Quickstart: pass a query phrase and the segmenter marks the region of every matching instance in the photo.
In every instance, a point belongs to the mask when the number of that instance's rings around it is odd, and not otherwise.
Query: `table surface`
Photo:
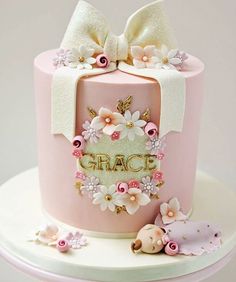
[[[33,169],[13,178],[2,186],[0,190],[0,223],[0,237],[1,241],[0,246],[2,255],[14,265],[35,276],[49,281],[78,282],[78,277],[88,280],[113,281],[127,281],[132,282],[153,280],[159,278],[158,282],[168,277],[168,281],[199,281],[213,273],[225,265],[232,257],[236,239],[236,217],[235,194],[221,183],[205,174],[199,173],[197,178],[196,189],[192,219],[201,219],[220,224],[223,232],[223,245],[219,250],[212,254],[199,257],[189,257],[185,256],[171,257],[160,255],[155,256],[145,255],[135,256],[129,251],[130,239],[117,240],[89,237],[89,246],[69,256],[60,254],[56,250],[27,242],[27,236],[31,230],[44,222],[45,218],[41,211],[38,183],[37,170]],[[190,276],[172,279],[175,277],[190,274],[196,280],[191,280]]]

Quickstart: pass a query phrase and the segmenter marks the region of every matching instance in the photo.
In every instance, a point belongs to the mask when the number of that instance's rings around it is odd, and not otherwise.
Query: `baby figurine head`
[[[165,230],[155,225],[149,224],[145,226],[138,232],[136,240],[131,244],[131,248],[133,252],[141,251],[145,253],[151,254],[158,253],[162,250],[167,243],[168,242],[168,238],[166,234]]]

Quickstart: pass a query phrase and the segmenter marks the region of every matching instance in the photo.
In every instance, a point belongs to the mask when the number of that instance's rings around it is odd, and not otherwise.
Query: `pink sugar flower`
[[[83,152],[81,150],[75,149],[72,154],[74,157],[78,158],[82,158],[83,156]]]
[[[77,171],[76,174],[76,178],[84,181],[86,178],[85,174],[83,172]]]
[[[158,161],[159,160],[163,160],[165,155],[163,154],[165,153],[158,153],[157,156]]]
[[[121,124],[125,123],[125,120],[123,116],[119,113],[110,111],[110,110],[105,108],[101,108],[99,111],[99,115],[97,116],[92,120],[91,127],[97,130],[103,130],[103,133],[108,135],[112,135],[116,130],[116,126],[119,124]]]
[[[163,173],[160,171],[156,170],[152,173],[154,174],[152,175],[154,180],[158,181],[162,181],[163,179]]]
[[[170,256],[174,256],[174,255],[178,254],[179,248],[177,243],[173,241],[169,241],[166,246],[165,249],[165,253]]]
[[[137,180],[130,180],[128,184],[129,188],[135,188],[139,189],[140,187],[140,182]]]
[[[111,135],[111,140],[114,141],[121,139],[120,138],[120,132],[116,131]]]
[[[160,212],[162,217],[162,220],[164,224],[168,224],[172,223],[176,221],[182,221],[187,219],[187,216],[183,214],[180,210],[180,204],[177,198],[173,198],[168,202],[170,203],[165,203],[161,204],[160,208]]]

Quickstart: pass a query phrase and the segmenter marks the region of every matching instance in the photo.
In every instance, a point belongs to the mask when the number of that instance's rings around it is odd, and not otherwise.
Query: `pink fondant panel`
[[[183,133],[170,132],[167,137],[166,158],[162,163],[162,170],[165,176],[166,183],[160,193],[161,200],[153,201],[149,205],[142,208],[134,215],[129,215],[125,213],[118,215],[109,211],[102,213],[99,207],[92,204],[91,200],[86,197],[80,197],[74,188],[76,165],[75,160],[72,156],[72,145],[63,135],[51,135],[51,86],[54,69],[51,62],[56,51],[48,51],[38,56],[35,61],[35,86],[38,138],[38,154],[41,194],[43,208],[53,217],[67,224],[83,229],[100,232],[117,233],[128,233],[138,231],[143,225],[153,222],[158,212],[160,203],[168,200],[174,196],[178,198],[185,213],[191,211],[195,177],[198,137],[203,90],[203,74],[204,66],[197,58],[190,56],[183,73],[186,78],[187,89],[186,98],[186,108]],[[132,94],[133,98],[132,110],[144,111],[146,108],[150,108],[153,120],[158,123],[160,114],[160,89],[158,84],[153,80],[130,75],[118,71],[111,73],[82,79],[78,84],[77,101],[77,123],[76,134],[80,133],[81,123],[88,118],[86,107],[90,106],[97,110],[102,106],[115,110],[116,101]]]

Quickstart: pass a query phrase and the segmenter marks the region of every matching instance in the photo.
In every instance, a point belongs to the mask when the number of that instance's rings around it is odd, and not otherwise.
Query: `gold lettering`
[[[110,159],[109,155],[105,154],[100,154],[98,155],[97,156],[98,161],[97,164],[97,169],[99,170],[103,170],[103,164],[104,164],[106,169],[105,170],[109,171],[111,170],[110,165]]]
[[[138,172],[144,169],[143,168],[141,165],[139,168],[137,168],[133,167],[132,165],[132,161],[135,159],[139,159],[143,160],[143,156],[138,154],[136,154],[129,156],[129,157],[127,161],[128,172],[129,171],[134,172]]]
[[[121,171],[128,171],[127,166],[126,168],[125,159],[124,161],[125,156],[123,155],[117,155],[116,154],[115,159],[114,165],[112,169],[113,171],[117,171],[118,170],[117,167],[120,168]]]
[[[82,168],[85,169],[91,169],[95,170],[96,168],[97,163],[95,161],[96,156],[94,154],[88,153],[84,153],[83,157],[79,159],[79,163]],[[83,163],[85,162],[82,161],[83,158],[83,160],[87,158],[89,157],[94,161],[89,160],[87,161],[87,165]]]
[[[144,170],[147,171],[153,170],[157,168],[156,164],[153,166],[149,166],[154,163],[154,162],[157,157],[158,156],[148,154],[148,155],[143,156],[145,157],[145,166]]]

